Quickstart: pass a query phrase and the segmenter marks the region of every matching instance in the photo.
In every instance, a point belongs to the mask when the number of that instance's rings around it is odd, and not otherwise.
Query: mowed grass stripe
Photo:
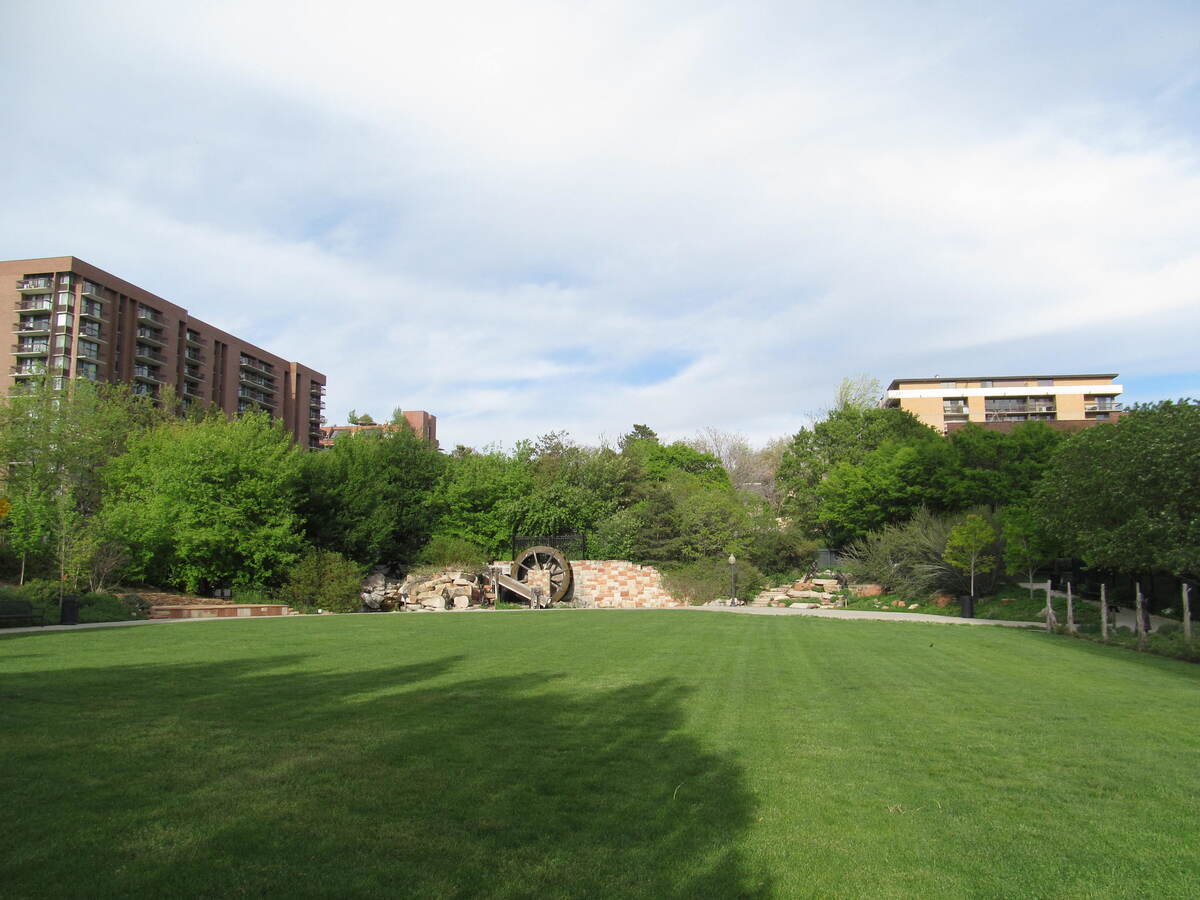
[[[557,612],[339,617],[183,625],[0,637],[0,786],[9,808],[0,825],[7,895],[493,896],[1192,896],[1197,882],[1200,668],[1019,630],[674,612]]]

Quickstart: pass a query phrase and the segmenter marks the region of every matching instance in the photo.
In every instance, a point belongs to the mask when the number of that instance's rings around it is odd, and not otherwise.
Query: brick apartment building
[[[1018,422],[1043,421],[1058,429],[1073,430],[1111,420],[1121,415],[1122,405],[1116,400],[1124,388],[1115,382],[1116,374],[1092,375],[1023,375],[1011,376],[896,379],[889,386],[880,405],[907,409],[925,423],[944,433],[952,432],[970,422],[998,430],[1009,430]]]
[[[404,411],[403,416],[408,426],[419,436],[436,448],[438,444],[436,427],[437,423],[436,417],[425,411]],[[348,424],[328,426],[323,429],[323,436],[320,442],[322,447],[330,447],[337,436],[343,434],[351,434],[366,431],[393,431],[403,426],[395,424]]]
[[[183,407],[212,404],[232,415],[259,408],[282,420],[301,445],[316,448],[321,440],[326,376],[300,363],[288,361],[190,315],[187,310],[72,256],[0,262],[0,309],[7,309],[14,336],[13,345],[0,345],[0,373],[7,375],[2,389],[40,375],[130,384],[134,393],[158,397],[165,386],[172,386]]]

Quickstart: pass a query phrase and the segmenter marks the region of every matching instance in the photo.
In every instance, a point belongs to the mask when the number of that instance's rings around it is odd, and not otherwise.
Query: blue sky
[[[437,414],[442,445],[500,443],[564,428],[584,442],[615,438],[636,421],[678,438],[710,425],[761,440],[793,432],[826,406],[842,376],[911,377],[941,373],[1119,372],[1130,402],[1200,394],[1200,6],[1162,3],[1011,3],[979,9],[952,3],[531,3],[51,2],[5,3],[2,111],[11,128],[0,161],[9,213],[0,224],[4,258],[74,254],[329,376],[329,415],[419,407]]]

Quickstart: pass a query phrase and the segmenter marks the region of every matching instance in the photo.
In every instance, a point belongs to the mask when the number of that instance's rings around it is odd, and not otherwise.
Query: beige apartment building
[[[282,420],[301,445],[316,448],[321,441],[326,376],[309,367],[277,356],[190,315],[187,310],[72,256],[0,262],[0,309],[7,309],[14,337],[12,345],[0,345],[0,373],[7,374],[3,389],[44,374],[57,379],[75,378],[130,384],[134,393],[156,397],[169,385],[184,407],[213,404],[232,415],[259,408]]]
[[[1115,382],[1116,374],[1090,375],[1021,375],[1013,376],[895,379],[889,386],[882,401],[882,406],[899,407],[910,411],[922,421],[945,434],[970,422],[1005,431],[1021,421],[1044,421],[1057,428],[1074,429],[1110,420],[1120,415],[1122,405],[1116,400],[1124,388]]]

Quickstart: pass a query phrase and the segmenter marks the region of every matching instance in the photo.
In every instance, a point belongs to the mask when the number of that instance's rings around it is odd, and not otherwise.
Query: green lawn
[[[568,611],[356,616],[155,625],[62,633],[0,636],[0,856],[4,897],[194,896],[673,897],[1195,897],[1200,879],[1200,667],[1056,636],[1014,629],[677,612]]]

